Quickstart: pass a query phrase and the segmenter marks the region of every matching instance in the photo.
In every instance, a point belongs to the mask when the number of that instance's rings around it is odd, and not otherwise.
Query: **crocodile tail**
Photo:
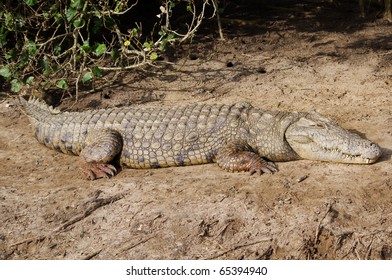
[[[22,109],[22,110],[30,119],[36,121],[41,122],[48,119],[48,117],[61,113],[58,109],[56,109],[51,106],[50,106],[36,98],[32,97],[30,97],[28,101],[24,98],[19,96],[19,101],[21,105]]]
[[[54,108],[35,98],[30,97],[29,101],[19,96],[19,101],[21,105],[21,109],[24,114],[26,114],[31,124],[32,130],[35,137],[40,143],[52,149],[55,149],[62,152],[72,154],[77,154],[79,151],[79,146],[75,145],[72,135],[73,131],[68,129],[65,121],[62,117],[63,114],[57,109]]]

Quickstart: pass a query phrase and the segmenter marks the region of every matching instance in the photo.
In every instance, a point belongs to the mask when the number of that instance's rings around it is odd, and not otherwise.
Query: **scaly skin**
[[[27,100],[20,98],[23,109],[32,123],[34,134],[38,141],[48,147],[67,154],[80,155],[83,161],[82,172],[89,179],[114,176],[116,170],[110,163],[118,155],[121,166],[133,168],[152,168],[201,164],[215,162],[223,169],[230,172],[247,171],[251,173],[272,173],[278,171],[272,161],[287,161],[301,159],[322,160],[336,162],[366,164],[375,162],[381,154],[380,148],[375,144],[342,128],[330,120],[315,113],[265,111],[253,107],[247,103],[231,105],[216,105],[194,104],[169,108],[157,108],[141,109],[128,107],[80,112],[61,112],[33,99]]]

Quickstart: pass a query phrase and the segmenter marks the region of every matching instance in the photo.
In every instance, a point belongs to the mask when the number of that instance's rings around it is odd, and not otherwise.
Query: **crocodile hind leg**
[[[108,178],[114,176],[117,171],[115,167],[109,163],[114,159],[114,157],[120,153],[122,148],[122,137],[120,133],[114,130],[108,129],[97,129],[89,131],[85,141],[85,145],[81,152],[82,162],[81,171],[86,178],[92,180],[100,178]]]
[[[219,150],[216,157],[217,164],[223,169],[230,172],[234,172],[249,171],[251,176],[255,173],[261,174],[266,173],[274,173],[278,170],[274,163],[266,161],[257,154],[253,150],[248,144],[242,141],[235,141],[228,143],[221,148]]]

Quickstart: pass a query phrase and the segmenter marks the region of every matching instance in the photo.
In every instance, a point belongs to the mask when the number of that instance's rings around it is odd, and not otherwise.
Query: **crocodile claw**
[[[256,173],[259,175],[261,175],[265,173],[272,174],[278,171],[278,169],[276,165],[272,162],[267,161],[263,159],[261,159],[257,161],[252,163],[249,169],[250,176]]]
[[[104,163],[83,163],[80,169],[84,177],[89,180],[93,180],[101,178],[109,178],[113,176],[117,173],[117,170],[113,165]]]

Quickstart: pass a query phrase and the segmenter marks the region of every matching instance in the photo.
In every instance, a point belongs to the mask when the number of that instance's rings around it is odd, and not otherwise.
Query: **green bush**
[[[133,1],[121,0],[117,1],[105,0],[96,1],[92,0],[51,0],[47,1],[33,0],[9,0],[0,2],[0,76],[14,93],[20,91],[24,84],[33,84],[45,89],[56,87],[64,90],[75,89],[77,94],[79,85],[93,85],[92,81],[102,79],[107,71],[121,71],[144,66],[151,64],[159,57],[159,53],[166,50],[170,45],[189,39],[194,35],[205,16],[207,6],[216,7],[207,0],[196,1],[190,0],[177,0]],[[187,15],[186,19],[181,26],[172,27],[172,14],[176,10],[183,15]],[[143,30],[142,21],[132,20],[144,17],[148,17],[149,30]],[[140,15],[140,11],[150,11],[149,14]]]

